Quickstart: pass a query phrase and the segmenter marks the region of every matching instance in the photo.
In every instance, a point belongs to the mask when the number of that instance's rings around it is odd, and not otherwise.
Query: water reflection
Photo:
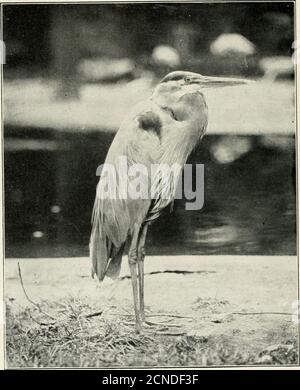
[[[184,200],[176,200],[172,215],[167,209],[162,217],[151,226],[148,239],[148,254],[242,254],[291,255],[296,253],[295,214],[295,196],[294,137],[253,136],[249,137],[219,136],[206,136],[203,141],[190,158],[189,162],[205,164],[205,201],[203,209],[198,211],[186,211]],[[14,150],[14,139],[9,137],[9,149],[5,152],[6,224],[6,256],[11,257],[26,257],[87,256],[91,213],[97,180],[95,173],[98,165],[102,163],[113,136],[105,132],[86,135],[64,135],[59,137],[50,131],[40,135],[44,139],[46,134],[49,140],[55,140],[61,146],[55,150]],[[21,128],[18,136],[24,136]],[[31,132],[26,128],[27,137]],[[6,129],[8,136],[11,129]]]

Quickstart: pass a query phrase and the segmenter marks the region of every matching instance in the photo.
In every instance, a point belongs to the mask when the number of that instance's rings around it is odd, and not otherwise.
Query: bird
[[[153,171],[153,178],[151,184],[147,182],[146,177],[152,166],[158,167],[164,164],[170,165],[175,163],[183,169],[188,157],[192,151],[200,142],[206,131],[208,123],[208,110],[205,97],[202,91],[206,88],[232,86],[249,83],[247,79],[204,76],[198,73],[187,71],[173,71],[159,81],[150,97],[146,99],[133,108],[121,124],[108,151],[104,165],[115,169],[115,175],[101,174],[97,187],[95,200],[92,214],[92,225],[89,248],[92,267],[92,275],[102,281],[106,276],[115,279],[119,276],[125,245],[128,241],[128,261],[131,279],[136,332],[142,332],[147,322],[145,314],[144,295],[144,273],[145,245],[148,228],[174,200],[175,189],[179,182],[180,172],[170,176],[162,183],[157,169]],[[120,196],[121,187],[126,185],[130,188],[133,178],[129,176],[124,178],[119,162],[120,158],[126,158],[126,168],[139,164],[146,168],[146,172],[142,178],[148,187],[148,196],[138,198],[127,196]]]

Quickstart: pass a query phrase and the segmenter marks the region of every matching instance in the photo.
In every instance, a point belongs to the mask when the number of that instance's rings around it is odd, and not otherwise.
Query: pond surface
[[[154,255],[205,254],[228,255],[232,254],[249,255],[294,255],[296,251],[296,239],[294,137],[274,136],[213,136],[207,135],[188,161],[192,163],[201,163],[205,165],[205,199],[203,209],[196,211],[185,211],[185,200],[176,200],[172,214],[168,210],[150,227],[147,243],[147,253]],[[79,134],[58,133],[50,130],[5,128],[5,195],[6,257],[38,257],[87,256],[90,230],[90,220],[97,181],[96,172],[97,166],[103,162],[113,136],[106,132]]]

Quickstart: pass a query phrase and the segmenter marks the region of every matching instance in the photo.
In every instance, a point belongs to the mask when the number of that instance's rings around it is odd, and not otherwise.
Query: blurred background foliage
[[[182,67],[205,73],[235,73],[258,74],[263,72],[258,65],[258,59],[267,56],[288,56],[292,54],[292,45],[294,33],[293,2],[261,3],[254,4],[245,3],[191,4],[132,4],[70,5],[30,5],[22,6],[8,5],[4,6],[4,18],[3,22],[4,38],[7,48],[7,64],[5,76],[15,75],[14,71],[26,75],[38,72],[49,75],[64,76],[76,73],[76,66],[82,59],[95,57],[116,59],[125,57],[133,59],[137,67],[153,67],[152,50],[159,45],[167,45],[175,49],[178,53]],[[242,51],[235,62],[227,56],[217,60],[210,50],[211,43],[224,33],[235,33],[241,35],[254,44],[255,52],[249,56]],[[237,42],[237,53],[239,48]]]

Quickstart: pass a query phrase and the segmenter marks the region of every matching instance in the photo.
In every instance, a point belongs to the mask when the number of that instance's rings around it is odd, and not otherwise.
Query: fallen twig
[[[146,317],[165,317],[180,318],[189,319],[193,319],[193,317],[191,316],[187,316],[172,314],[146,314]],[[107,312],[106,315],[119,316],[130,317],[134,317],[134,314],[118,313],[111,313]]]
[[[90,314],[86,315],[85,318],[91,318],[97,316],[101,316],[103,313],[103,311],[99,311],[101,312],[97,312]]]
[[[159,332],[155,333],[158,335],[167,336],[178,336],[186,334],[186,331],[182,331],[182,332]]]
[[[146,273],[145,272],[145,276],[160,274],[169,273],[180,274],[184,275],[191,274],[203,274],[216,273],[216,271],[198,270],[193,271],[185,270],[166,270],[162,271],[154,271]],[[132,278],[130,277],[132,276],[127,275],[118,278],[119,281]]]
[[[166,317],[181,318],[188,319],[192,319],[195,317],[190,316],[186,316],[173,314],[148,314],[145,316],[150,317]]]
[[[41,309],[39,304],[33,301],[28,295],[25,288],[23,281],[21,270],[19,262],[18,263],[18,272],[20,281],[22,288],[23,291],[26,298],[29,302],[30,303],[34,306],[43,314],[56,321],[59,321],[55,317],[46,312]]]
[[[28,312],[29,316],[31,319],[32,320],[36,323],[41,326],[50,326],[55,324],[55,322],[51,322],[47,323],[38,321],[36,318],[34,318],[30,312]]]
[[[232,312],[227,314],[240,315],[287,315],[292,316],[292,313],[284,312]]]

